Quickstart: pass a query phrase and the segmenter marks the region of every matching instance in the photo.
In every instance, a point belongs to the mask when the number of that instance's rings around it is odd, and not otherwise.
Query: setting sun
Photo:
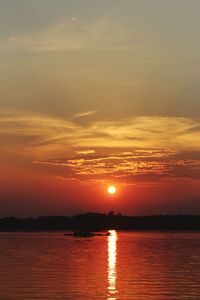
[[[109,186],[108,189],[108,193],[111,194],[115,194],[116,192],[116,187],[114,186]]]

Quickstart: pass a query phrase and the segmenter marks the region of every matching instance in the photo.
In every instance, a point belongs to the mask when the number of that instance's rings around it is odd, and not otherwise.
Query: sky
[[[200,0],[100,0],[0,0],[0,199],[0,216],[71,215],[88,211],[107,212],[112,210],[130,215],[171,214],[200,214],[200,41],[199,37],[200,19]],[[107,190],[108,185],[116,185],[117,193],[113,196],[108,195]]]

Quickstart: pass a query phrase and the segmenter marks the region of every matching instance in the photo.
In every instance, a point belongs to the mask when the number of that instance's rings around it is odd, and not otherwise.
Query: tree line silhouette
[[[97,213],[90,213],[90,212],[73,216],[43,216],[35,218],[22,218],[10,217],[0,218],[0,231],[4,232],[9,231],[49,231],[78,230],[97,231],[113,229],[120,230],[200,230],[200,215],[163,215],[141,216],[128,216],[120,214],[116,214],[112,211],[107,214]]]

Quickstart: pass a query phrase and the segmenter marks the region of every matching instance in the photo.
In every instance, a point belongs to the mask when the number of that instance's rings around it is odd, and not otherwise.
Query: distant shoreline
[[[146,233],[200,233],[200,229],[195,230],[195,229],[192,230],[182,229],[165,230],[161,229],[154,230],[152,229],[143,229],[145,230],[137,229],[114,229],[114,228],[111,230],[115,230],[118,232],[126,232],[137,233],[141,232]],[[5,230],[0,230],[0,234],[7,233],[22,233],[26,234],[37,233],[61,233],[72,232],[69,230],[30,230],[29,231],[23,230],[9,230],[3,231]],[[96,232],[100,232],[102,231],[98,231]],[[107,229],[110,230],[112,229]]]
[[[93,231],[102,231],[112,229],[118,230],[145,231],[200,231],[200,215],[162,215],[140,216],[127,216],[120,214],[116,214],[112,211],[107,214],[95,213],[87,213],[74,216],[46,216],[34,218],[22,218],[10,217],[0,218],[0,232],[39,232],[66,231],[79,229]]]

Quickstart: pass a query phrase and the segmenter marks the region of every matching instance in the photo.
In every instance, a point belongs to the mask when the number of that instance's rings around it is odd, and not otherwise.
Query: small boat
[[[76,231],[76,230],[72,233],[66,233],[63,235],[67,236],[82,237],[86,237],[101,236],[110,236],[111,234],[110,232],[104,233],[95,233],[88,231]]]
[[[105,233],[91,233],[95,236],[110,236],[112,234],[109,232]]]

